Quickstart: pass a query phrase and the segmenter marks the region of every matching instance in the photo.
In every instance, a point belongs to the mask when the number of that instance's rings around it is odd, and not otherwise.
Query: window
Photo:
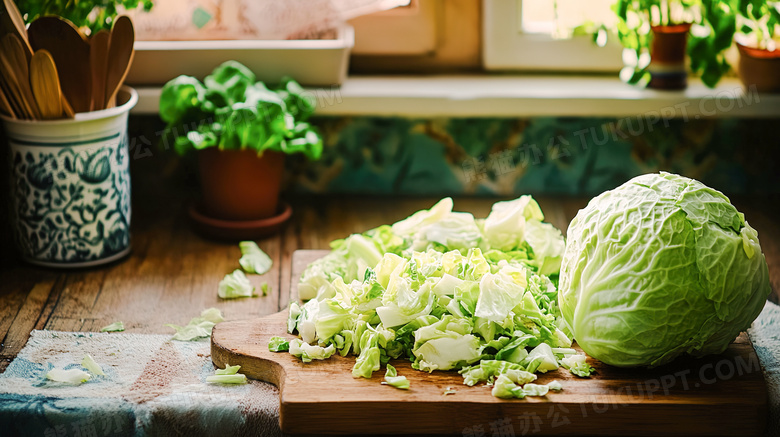
[[[616,72],[623,66],[621,55],[622,47],[612,38],[604,48],[594,45],[589,36],[581,35],[563,39],[559,37],[570,36],[572,29],[588,20],[597,23],[609,24],[613,14],[609,8],[612,1],[606,0],[483,0],[483,65],[491,70]]]
[[[588,21],[593,23],[611,26],[616,25],[617,19],[611,8],[615,0],[520,0],[521,6],[518,10],[520,14],[519,18],[520,30],[526,33],[537,33],[567,37],[571,36],[571,30]]]

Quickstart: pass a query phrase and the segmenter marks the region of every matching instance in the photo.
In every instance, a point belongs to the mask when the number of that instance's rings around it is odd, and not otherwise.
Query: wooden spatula
[[[0,88],[0,110],[3,114],[12,118],[18,118],[15,111],[12,106],[5,93],[5,91]]]
[[[90,61],[92,72],[92,110],[103,110],[106,106],[106,78],[108,63],[108,54],[110,33],[106,30],[102,30],[90,37]]]
[[[51,16],[37,18],[29,27],[28,33],[31,46],[36,51],[44,48],[50,53],[55,63],[59,77],[62,92],[75,112],[90,112],[92,90],[90,60],[90,46],[85,36],[70,22],[59,17]]]
[[[25,96],[20,85],[16,69],[14,68],[15,60],[11,58],[12,54],[4,47],[0,51],[0,74],[4,83],[4,90],[8,92],[9,98],[13,100],[20,113],[23,118],[31,119],[35,119],[35,115],[30,104],[35,105],[34,101],[28,101]]]
[[[134,30],[132,22],[130,18],[126,16],[120,16],[115,21],[111,31],[109,42],[108,61],[108,65],[106,77],[106,108],[114,107],[116,95],[126,76],[133,59],[134,53],[133,45],[134,43]]]
[[[6,78],[0,75],[0,90],[9,104],[12,111],[16,118],[27,118],[26,113],[23,109],[19,102],[16,100],[16,96]],[[2,67],[0,65],[0,72],[2,71]]]
[[[32,50],[29,43],[24,21],[20,13],[13,0],[3,0],[2,9],[0,12],[0,32],[4,35],[9,33],[14,34],[18,37],[23,44],[24,51],[28,61],[32,55]]]
[[[61,94],[61,102],[63,110],[64,115],[68,118],[74,118],[75,114],[75,113],[64,94]]]
[[[41,118],[41,114],[33,96],[30,86],[28,59],[22,42],[16,34],[6,34],[2,40],[2,47],[15,68],[16,78],[23,98],[27,101],[35,119]]]
[[[30,63],[30,69],[31,87],[37,103],[40,109],[43,119],[52,119],[62,117],[63,113],[62,98],[58,75],[54,61],[48,51],[42,49],[35,52]]]

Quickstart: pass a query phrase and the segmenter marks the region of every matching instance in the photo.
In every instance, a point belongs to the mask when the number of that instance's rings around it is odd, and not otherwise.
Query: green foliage
[[[117,14],[117,7],[120,6],[127,10],[131,10],[141,7],[148,12],[153,6],[152,0],[94,0],[90,1],[80,0],[16,0],[15,2],[28,24],[38,17],[48,15],[57,15],[70,21],[79,28],[87,27],[93,33],[103,29],[110,29]]]
[[[755,231],[723,194],[694,180],[667,173],[640,176],[591,200],[586,208],[581,209],[568,228],[568,239],[561,269],[558,301],[562,315],[580,347],[589,355],[608,364],[625,367],[662,365],[685,353],[697,356],[722,353],[740,332],[748,328],[761,311],[770,292],[768,268]],[[564,364],[578,372],[590,370],[573,358]]]
[[[270,89],[262,82],[257,81],[253,72],[239,62],[229,61],[217,67],[202,83],[193,77],[182,75],[170,81],[163,87],[160,103],[160,116],[167,124],[166,132],[168,144],[173,143],[177,152],[183,155],[192,151],[213,147],[224,149],[251,149],[261,153],[267,150],[283,152],[288,154],[301,153],[313,161],[320,158],[322,151],[322,140],[316,129],[306,122],[315,109],[315,102],[298,83],[287,76],[276,89]]]
[[[768,48],[777,31],[780,24],[780,1],[758,0],[730,0],[736,8],[741,25],[740,32],[749,35],[753,35],[758,48]]]
[[[650,80],[648,71],[650,46],[652,39],[651,26],[662,26],[685,23],[693,23],[695,30],[689,36],[687,50],[692,71],[701,76],[702,81],[709,87],[714,87],[723,75],[729,71],[730,67],[724,56],[725,51],[729,48],[736,30],[736,2],[744,0],[717,1],[709,0],[684,0],[672,1],[650,0],[618,0],[612,7],[618,18],[618,22],[614,32],[623,46],[633,52],[635,61],[621,72],[621,79],[632,84],[646,83]],[[598,34],[594,32],[594,41]]]
[[[731,46],[736,29],[736,16],[735,9],[729,1],[701,0],[702,19],[697,23],[707,33],[695,33],[691,35],[688,44],[688,52],[691,70],[695,73],[699,74],[704,84],[711,88],[715,87],[721,77],[730,70],[730,66],[725,57],[724,53]]]

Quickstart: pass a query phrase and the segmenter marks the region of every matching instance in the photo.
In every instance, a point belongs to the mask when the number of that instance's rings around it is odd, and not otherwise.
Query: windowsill
[[[734,78],[723,79],[716,89],[708,89],[697,79],[691,79],[688,88],[682,91],[659,91],[634,87],[623,83],[614,77],[591,76],[499,75],[435,76],[350,76],[341,87],[310,89],[318,99],[317,114],[323,116],[394,116],[417,117],[532,117],[539,116],[618,117],[644,114],[651,118],[655,112],[662,118],[681,117],[699,118],[710,117],[780,117],[780,95],[745,93],[740,82]],[[161,88],[157,87],[138,87],[139,103],[131,112],[135,114],[157,114]]]

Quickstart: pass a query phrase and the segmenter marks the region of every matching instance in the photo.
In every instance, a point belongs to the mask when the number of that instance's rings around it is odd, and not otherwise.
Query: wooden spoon
[[[11,104],[6,95],[4,90],[0,89],[0,110],[3,114],[12,118],[18,118]]]
[[[19,96],[17,92],[16,81],[10,79],[15,78],[15,75],[6,77],[6,75],[0,75],[0,88],[5,96],[11,108],[17,116],[24,119],[29,117],[23,105],[19,100]],[[2,39],[0,39],[0,55],[5,54],[10,56],[10,54],[2,45]],[[5,35],[12,34],[10,33],[6,33]]]
[[[121,16],[116,19],[112,28],[109,41],[108,62],[108,66],[106,76],[106,108],[112,108],[115,104],[116,94],[124,81],[132,61],[134,54],[134,30],[132,22],[130,18],[126,16]]]
[[[31,46],[35,50],[45,49],[50,53],[55,63],[59,76],[62,92],[75,112],[90,112],[92,90],[90,60],[90,46],[85,36],[70,22],[59,17],[51,16],[45,16],[37,19],[29,25],[28,32]]]
[[[22,41],[14,34],[6,34],[2,40],[2,47],[6,54],[12,62],[12,65],[16,67],[16,76],[23,98],[27,101],[32,113],[33,117],[37,119],[41,117],[41,113],[37,105],[30,86],[29,68],[28,61]]]
[[[90,61],[92,72],[92,110],[101,110],[105,108],[106,104],[106,77],[108,64],[107,57],[108,59],[109,40],[110,36],[109,32],[105,30],[101,30],[95,34],[90,38]]]
[[[13,0],[3,0],[2,11],[0,11],[0,28],[3,34],[4,35],[9,33],[14,34],[22,41],[24,49],[28,62],[32,55],[32,50],[28,40],[28,36],[22,16]]]
[[[30,77],[33,94],[42,114],[42,119],[52,119],[62,117],[63,111],[62,98],[59,79],[54,61],[48,51],[42,49],[35,52],[30,63]]]
[[[0,75],[0,90],[5,97],[17,118],[26,118],[26,114],[21,105],[16,99],[16,94],[12,91],[11,86],[6,77]]]
[[[61,104],[63,109],[64,115],[68,118],[74,118],[75,114],[75,113],[64,94],[61,94]]]
[[[24,118],[30,119],[34,119],[34,113],[29,103],[35,104],[33,102],[28,102],[25,98],[18,80],[17,73],[13,66],[13,61],[9,58],[10,54],[3,48],[0,52],[0,70],[5,86],[5,91],[8,91],[9,98],[13,100],[19,110],[20,115]]]

